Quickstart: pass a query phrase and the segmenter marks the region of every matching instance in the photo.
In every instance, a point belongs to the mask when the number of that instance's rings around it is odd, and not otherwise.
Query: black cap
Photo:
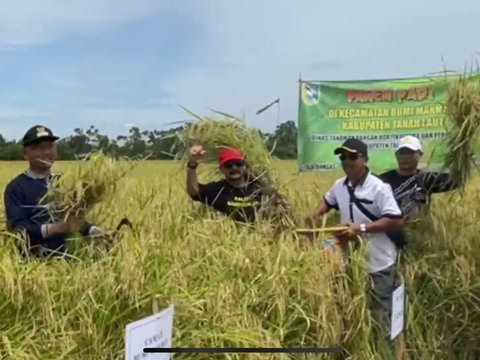
[[[41,141],[49,141],[53,142],[59,139],[59,137],[55,136],[50,129],[46,127],[41,125],[37,125],[29,129],[25,134],[22,141],[24,147],[32,144],[37,143]]]
[[[368,155],[368,146],[362,141],[358,139],[353,138],[349,138],[343,143],[341,147],[337,148],[334,150],[334,154],[337,155],[341,153],[342,151],[346,151],[352,153],[358,153],[362,154],[366,156]]]

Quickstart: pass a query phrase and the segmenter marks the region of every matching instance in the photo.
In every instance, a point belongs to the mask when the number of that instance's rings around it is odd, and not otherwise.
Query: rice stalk
[[[223,148],[236,147],[242,150],[246,155],[246,160],[248,164],[249,181],[256,183],[261,191],[263,196],[262,205],[259,212],[260,218],[270,220],[284,227],[292,226],[295,222],[285,196],[278,191],[280,184],[278,177],[273,171],[273,156],[266,146],[260,130],[248,127],[245,121],[230,115],[223,113],[224,119],[219,119],[207,116],[201,117],[191,113],[198,121],[190,124],[182,131],[175,134],[176,140],[173,148],[185,150],[179,154],[182,164],[187,162],[189,148],[194,145],[201,145],[206,152],[202,162],[209,164],[214,164],[218,162],[219,153]],[[211,166],[208,173],[210,177],[218,176],[218,170]]]
[[[82,162],[78,165],[68,170],[63,174],[54,178],[49,184],[49,188],[46,194],[41,201],[45,204],[56,217],[65,221],[71,217],[84,216],[97,204],[109,196],[116,192],[118,181],[124,177],[138,162],[122,161],[118,161],[101,153],[92,153],[89,158]]]
[[[451,178],[458,184],[463,187],[471,176],[473,168],[477,166],[475,162],[475,147],[478,142],[480,123],[480,75],[477,73],[471,73],[462,75],[450,80],[447,91],[446,112],[447,121],[445,122],[446,128],[446,133],[445,142],[447,150],[444,161],[444,167],[450,170]]]
[[[152,161],[144,163],[122,183],[129,191],[122,190],[98,204],[98,209],[116,220],[127,212],[138,227],[138,233],[125,232],[113,250],[104,255],[97,246],[90,253],[73,252],[82,261],[24,261],[14,250],[10,235],[4,234],[0,248],[0,305],[2,317],[0,324],[0,359],[119,359],[124,357],[124,337],[126,324],[152,314],[151,298],[155,298],[160,309],[175,304],[173,347],[344,347],[347,352],[336,357],[331,354],[293,355],[295,359],[384,359],[382,345],[372,337],[372,324],[368,309],[368,276],[364,268],[365,248],[352,251],[347,273],[333,264],[329,253],[322,249],[321,242],[312,247],[303,239],[297,239],[293,231],[283,233],[280,241],[269,241],[265,224],[260,224],[253,232],[237,227],[229,219],[193,218],[187,211],[191,201],[181,192],[184,175],[172,176],[178,164]],[[422,221],[416,234],[409,235],[409,247],[402,266],[408,297],[406,327],[407,359],[478,359],[478,330],[480,326],[480,258],[478,210],[480,195],[476,182],[472,181],[467,186],[467,196],[454,201],[439,193],[432,198],[431,221]],[[333,172],[319,178],[314,172],[290,179],[297,164],[292,161],[277,162],[283,183],[289,183],[291,201],[299,213],[308,213],[338,176]],[[276,354],[248,357],[243,354],[195,356],[179,353],[174,359],[281,359]],[[24,163],[5,164],[0,183],[4,185],[23,169]],[[59,171],[72,164],[58,163]],[[326,223],[339,224],[332,215]]]

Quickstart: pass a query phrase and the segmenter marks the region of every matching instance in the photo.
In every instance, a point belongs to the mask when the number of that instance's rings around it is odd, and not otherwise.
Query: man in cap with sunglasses
[[[372,314],[382,327],[384,334],[389,334],[390,320],[392,308],[392,294],[396,284],[396,269],[397,247],[387,235],[388,231],[403,228],[403,217],[400,209],[394,198],[391,187],[370,172],[367,166],[368,158],[368,148],[366,144],[356,138],[349,138],[338,148],[334,150],[334,154],[339,156],[342,168],[347,175],[336,181],[317,206],[310,221],[313,226],[318,227],[321,223],[322,217],[333,209],[340,212],[341,223],[346,225],[346,229],[332,234],[337,238],[344,249],[349,242],[356,240],[358,236],[367,241],[368,251],[367,269],[372,281],[371,306]]]
[[[48,127],[38,125],[29,129],[23,137],[24,157],[29,163],[29,169],[9,182],[4,193],[4,200],[7,222],[7,231],[27,233],[27,249],[30,255],[39,256],[63,256],[66,252],[66,238],[73,233],[80,233],[85,236],[100,236],[105,234],[102,230],[88,223],[82,218],[70,218],[68,222],[56,221],[47,204],[40,204],[41,200],[48,191],[49,182],[60,175],[51,172],[52,166],[57,157],[57,147],[55,142],[59,139]],[[24,256],[23,249],[20,249]]]
[[[407,223],[412,223],[420,220],[427,211],[429,206],[432,194],[451,191],[458,188],[458,184],[453,182],[448,173],[444,173],[420,171],[418,167],[419,162],[423,154],[422,146],[420,140],[413,136],[406,136],[400,139],[395,155],[398,164],[398,168],[379,175],[380,178],[391,186],[394,192],[395,197],[404,215]]]
[[[250,179],[245,158],[245,154],[238,149],[233,147],[224,148],[219,151],[219,168],[225,179],[214,182],[203,184],[198,182],[196,170],[199,162],[205,153],[201,146],[195,145],[190,150],[189,160],[187,166],[187,192],[194,201],[200,202],[216,210],[225,215],[230,216],[236,221],[243,222],[253,222],[256,218],[256,213],[260,207],[262,194],[258,186]]]

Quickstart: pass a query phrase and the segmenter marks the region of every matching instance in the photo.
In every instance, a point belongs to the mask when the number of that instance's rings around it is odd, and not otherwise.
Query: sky
[[[181,105],[199,115],[211,115],[211,108],[245,118],[248,123],[265,131],[274,131],[277,121],[277,108],[273,107],[258,116],[254,112],[280,97],[280,122],[298,119],[298,75],[307,80],[360,80],[425,76],[445,69],[461,71],[475,60],[480,50],[480,0],[404,0],[400,1],[368,0],[325,1],[321,0],[189,0],[20,0],[12,1],[0,0],[0,133],[8,139],[20,139],[29,127],[39,124],[48,126],[60,136],[68,136],[76,128],[86,128],[92,125],[110,136],[125,134],[132,124],[143,129],[167,129],[173,123],[190,118]]]

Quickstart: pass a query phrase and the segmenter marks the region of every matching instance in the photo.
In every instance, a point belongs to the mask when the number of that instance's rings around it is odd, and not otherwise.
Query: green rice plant
[[[446,136],[445,141],[447,150],[445,155],[444,166],[450,170],[452,179],[462,186],[464,186],[471,175],[473,169],[476,165],[474,156],[478,141],[480,125],[480,74],[477,72],[460,75],[449,81],[447,93],[446,110],[447,121],[445,122],[446,128]]]

